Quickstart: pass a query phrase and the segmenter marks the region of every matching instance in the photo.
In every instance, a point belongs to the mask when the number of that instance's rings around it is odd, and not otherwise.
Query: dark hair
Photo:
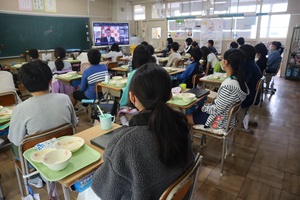
[[[90,49],[87,54],[89,63],[93,65],[96,65],[100,63],[101,56],[101,52],[100,54],[99,50],[95,49]]]
[[[148,44],[148,42],[147,41],[144,41],[140,43],[144,45],[147,46]]]
[[[228,49],[224,54],[223,59],[227,61],[230,65],[232,69],[233,73],[231,76],[235,75],[236,77],[237,75],[237,79],[242,90],[242,91],[247,92],[247,88],[243,76],[244,78],[243,70],[244,54],[242,50],[238,49]]]
[[[192,48],[190,51],[191,58],[192,57],[195,59],[193,60],[199,62],[202,57],[202,53],[200,49],[201,48]]]
[[[201,48],[203,60],[207,61],[207,56],[211,53],[212,53],[210,49],[208,47],[204,46],[201,47]]]
[[[173,39],[171,38],[167,38],[168,44],[172,44],[173,43]]]
[[[179,46],[178,42],[173,42],[171,45],[171,50],[172,48],[174,52],[177,52],[179,48]]]
[[[239,50],[240,49],[244,52],[245,60],[250,60],[254,61],[256,53],[256,52],[255,48],[251,45],[247,44],[245,44],[241,46],[240,46]]]
[[[29,56],[33,59],[38,59],[39,57],[38,50],[36,49],[30,49],[29,52]]]
[[[238,48],[238,43],[233,41],[233,42],[230,43],[230,47],[233,48]]]
[[[195,48],[199,48],[198,43],[195,41],[192,42],[192,47]]]
[[[245,44],[245,39],[243,37],[239,37],[237,40],[237,42],[240,46],[241,45]]]
[[[55,47],[55,51],[54,54],[56,59],[55,62],[56,69],[57,71],[61,71],[64,67],[64,63],[63,61],[66,55],[66,52],[64,48],[58,47],[56,49]]]
[[[30,62],[23,65],[20,69],[18,73],[18,78],[23,84],[28,91],[32,93],[33,92],[44,91],[49,89],[49,85],[52,78],[52,73],[48,65],[41,61],[33,61],[35,62]]]
[[[155,50],[154,51],[154,47],[152,45],[149,44],[145,46],[149,49],[151,55],[153,55]]]
[[[154,59],[153,58],[147,46],[140,44],[134,49],[132,61],[132,70],[137,69],[143,65],[149,62],[153,62]]]
[[[193,41],[192,38],[188,38],[184,41],[188,44],[186,45],[191,45]]]
[[[214,41],[212,40],[208,40],[208,43],[212,45],[213,46],[214,45]]]
[[[109,28],[104,31],[111,31]]]
[[[274,41],[273,40],[272,45],[273,45],[277,48],[275,49],[278,50],[280,54],[282,54],[284,49],[284,48],[281,43],[282,42]]]
[[[260,43],[256,45],[255,44],[256,53],[262,54],[260,55],[265,57],[268,53],[268,50],[265,45],[266,44]]]
[[[184,166],[187,161],[187,157],[189,145],[189,129],[186,116],[174,110],[165,103],[170,99],[172,84],[170,77],[166,70],[154,63],[148,63],[139,68],[133,76],[130,83],[129,90],[135,95],[146,110],[153,111],[148,125],[150,130],[155,134],[158,142],[159,158],[162,163],[171,168],[179,165]]]
[[[112,51],[120,52],[120,49],[118,44],[117,43],[113,43],[115,44],[112,44],[111,48],[111,52]]]

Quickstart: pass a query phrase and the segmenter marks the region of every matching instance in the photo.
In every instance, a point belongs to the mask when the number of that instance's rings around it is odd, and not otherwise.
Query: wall
[[[57,11],[54,13],[42,11],[35,11],[37,10],[29,11],[20,11],[18,7],[18,0],[0,0],[0,6],[1,4],[0,11],[1,13],[24,14],[32,15],[55,16],[69,16],[90,17],[90,22],[95,21],[112,21],[112,0],[92,0],[94,1],[88,0],[56,0],[56,7]],[[13,62],[21,63],[26,60],[23,58],[12,58],[0,60],[1,64],[9,65]]]

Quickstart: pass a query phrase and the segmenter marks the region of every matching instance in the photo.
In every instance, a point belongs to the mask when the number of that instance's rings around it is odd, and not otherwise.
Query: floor
[[[294,82],[286,80],[282,78],[276,77],[276,92],[273,96],[268,95],[264,100],[262,108],[256,108],[252,118],[259,122],[258,128],[253,128],[254,135],[238,132],[236,142],[236,157],[228,156],[225,162],[225,169],[223,177],[219,177],[221,152],[221,141],[214,139],[208,138],[206,147],[199,149],[199,139],[194,139],[194,151],[200,151],[204,157],[199,176],[196,192],[193,199],[223,200],[239,200],[243,199],[252,200],[277,200],[275,199],[287,200],[300,199],[300,99],[299,82]],[[7,200],[19,200],[20,196],[11,154],[9,149],[0,150],[0,163],[1,183]],[[83,130],[91,126],[85,112],[78,112],[80,120],[77,131]],[[45,189],[36,190],[40,195],[42,199],[47,199]],[[71,191],[72,199],[76,199],[77,193]],[[63,198],[59,189],[60,199],[64,199]]]

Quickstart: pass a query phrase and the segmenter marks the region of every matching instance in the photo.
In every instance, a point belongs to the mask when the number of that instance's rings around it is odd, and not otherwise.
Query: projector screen
[[[120,45],[129,45],[129,23],[109,22],[93,22],[93,40],[94,46],[104,46],[111,45],[114,43],[116,43]]]

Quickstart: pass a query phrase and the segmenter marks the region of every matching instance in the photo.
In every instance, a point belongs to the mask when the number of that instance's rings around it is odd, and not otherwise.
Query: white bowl
[[[46,148],[39,150],[32,154],[31,159],[35,162],[42,163],[42,159],[45,154],[47,153],[56,150],[53,148]]]
[[[175,99],[178,98],[176,99],[181,99],[185,102],[192,102],[195,98],[196,95],[192,93],[180,93],[175,95]]]
[[[66,149],[56,149],[56,150],[49,152],[44,155],[42,159],[42,163],[48,167],[50,169],[54,171],[58,171],[62,170],[67,167],[67,166],[72,155],[71,151],[70,151]]]
[[[66,137],[62,139],[57,141],[55,144],[55,148],[58,149],[66,149],[72,151],[70,152],[74,152],[80,149],[84,144],[84,139],[83,139],[79,137],[69,136],[71,137]]]
[[[121,76],[113,76],[112,79],[115,80],[119,80],[124,78]]]

